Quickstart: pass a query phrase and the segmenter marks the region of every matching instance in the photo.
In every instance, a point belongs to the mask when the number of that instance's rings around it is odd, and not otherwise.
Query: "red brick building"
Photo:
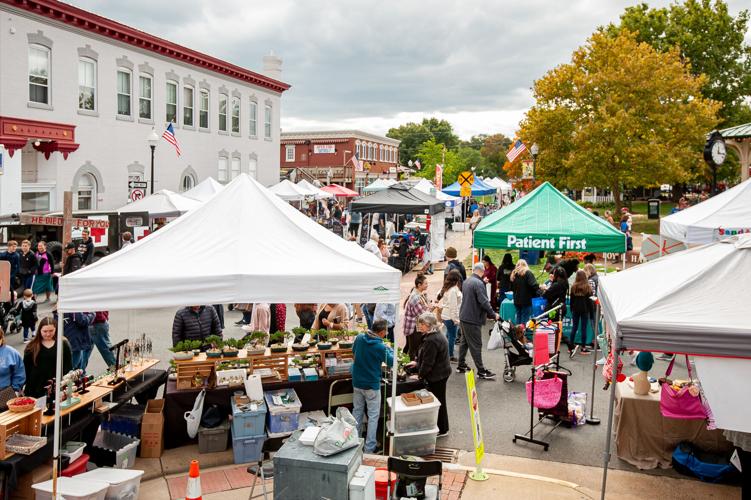
[[[340,184],[358,191],[378,178],[397,178],[400,141],[386,137],[353,130],[341,131],[303,132],[282,133],[280,143],[280,174],[284,176],[292,170],[297,170],[297,178],[314,179],[320,180],[323,185],[327,182]],[[352,159],[356,155],[363,169],[357,170]]]

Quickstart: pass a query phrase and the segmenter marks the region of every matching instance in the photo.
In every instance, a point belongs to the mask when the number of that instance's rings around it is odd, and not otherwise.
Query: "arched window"
[[[85,173],[78,178],[78,182],[76,187],[77,205],[77,210],[91,210],[96,209],[97,187],[97,183],[95,177],[89,173]]]
[[[361,159],[362,158],[361,151],[361,146],[359,141],[356,141],[356,157]]]
[[[180,185],[180,192],[185,192],[191,189],[196,186],[196,181],[193,175],[189,173],[185,173],[182,178]]]

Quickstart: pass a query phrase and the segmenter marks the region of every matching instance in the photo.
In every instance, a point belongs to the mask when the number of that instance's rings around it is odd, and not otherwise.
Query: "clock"
[[[711,166],[716,167],[723,164],[727,155],[726,146],[722,136],[718,131],[712,132],[705,145],[704,152],[704,160]]]

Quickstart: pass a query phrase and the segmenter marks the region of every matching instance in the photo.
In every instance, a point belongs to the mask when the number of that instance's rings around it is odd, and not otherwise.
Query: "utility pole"
[[[66,245],[71,242],[72,238],[73,215],[72,212],[72,191],[64,191],[63,208],[63,222],[62,245],[63,249],[62,256],[62,260],[61,264],[64,265],[67,258],[67,254],[65,250]]]

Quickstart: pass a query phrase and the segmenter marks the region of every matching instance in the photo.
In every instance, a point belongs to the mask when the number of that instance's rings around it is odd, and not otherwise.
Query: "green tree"
[[[459,173],[464,169],[464,165],[455,151],[446,149],[444,145],[436,142],[434,139],[430,139],[421,145],[417,153],[419,159],[422,166],[421,170],[416,173],[417,176],[425,178],[434,182],[437,164],[443,164],[443,185],[446,186],[456,181]]]
[[[478,150],[482,148],[488,136],[487,134],[480,134],[473,136],[467,141],[460,141],[460,147],[466,147]]]
[[[720,103],[703,97],[700,92],[706,81],[706,76],[693,76],[676,48],[660,53],[648,44],[638,42],[634,33],[623,30],[614,37],[598,31],[589,39],[587,44],[574,52],[571,63],[554,68],[534,84],[535,105],[528,111],[521,125],[520,135],[526,144],[538,143],[540,150],[537,162],[536,176],[570,188],[581,188],[585,186],[609,187],[612,191],[619,209],[621,204],[620,195],[624,187],[647,186],[686,181],[699,168],[703,168],[701,149],[706,139],[704,135],[716,125]]]
[[[645,3],[626,8],[620,19],[620,25],[608,25],[607,32],[615,37],[622,29],[638,33],[637,40],[647,42],[659,51],[666,52],[677,46],[683,58],[690,63],[693,75],[705,74],[707,78],[702,87],[702,93],[705,97],[721,102],[723,106],[720,115],[724,124],[728,126],[744,123],[743,102],[751,93],[751,46],[743,42],[748,30],[749,12],[743,9],[735,18],[729,14],[727,4],[721,0],[687,0],[682,3],[675,3],[666,8],[651,8]]]
[[[487,175],[494,176],[503,175],[503,171],[502,167],[506,162],[506,154],[511,144],[511,139],[500,133],[486,136],[480,151],[485,161],[485,169],[493,173]]]
[[[431,118],[429,119],[423,119],[422,124],[424,126],[430,131],[432,136],[436,143],[445,145],[447,149],[453,150],[458,146],[460,141],[458,136],[454,133],[452,125],[448,121],[435,118]]]
[[[390,129],[385,136],[402,141],[400,145],[400,164],[407,164],[410,160],[414,160],[418,158],[417,153],[423,143],[432,139],[436,143],[445,145],[449,149],[455,149],[459,143],[459,137],[453,132],[453,128],[447,120],[429,119],[425,119],[419,124],[412,122]]]

